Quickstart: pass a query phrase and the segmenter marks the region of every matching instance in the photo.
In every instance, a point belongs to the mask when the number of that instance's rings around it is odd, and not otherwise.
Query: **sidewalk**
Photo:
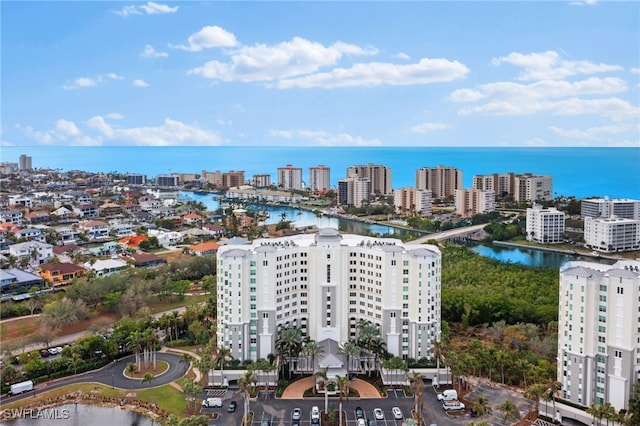
[[[193,352],[179,349],[175,348],[171,348],[163,346],[160,351],[161,352],[171,353],[186,354],[190,355],[194,360],[199,360],[202,358]],[[198,368],[193,365],[192,366],[195,376],[194,382],[195,381],[199,383],[202,377],[202,374]]]
[[[304,392],[315,385],[315,377],[311,376],[306,378],[301,379],[294,382],[287,387],[282,394],[281,399],[299,399],[303,398]],[[349,387],[358,392],[361,399],[368,398],[382,398],[376,387],[364,380],[356,378],[356,379],[349,381]]]

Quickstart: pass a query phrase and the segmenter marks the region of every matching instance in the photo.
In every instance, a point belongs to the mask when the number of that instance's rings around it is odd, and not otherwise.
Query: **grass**
[[[209,294],[200,294],[202,295],[191,296],[185,295],[181,301],[179,298],[172,299],[158,300],[154,301],[149,304],[150,312],[154,314],[165,311],[169,311],[181,307],[193,304],[205,302],[209,298]]]
[[[54,398],[77,391],[81,391],[86,394],[95,393],[107,397],[124,398],[131,390],[115,389],[101,384],[91,383],[83,383],[65,386],[51,391],[39,391],[35,398],[28,398],[7,404],[2,405],[3,409],[13,409],[49,398]],[[164,385],[158,387],[140,390],[136,390],[136,398],[146,402],[155,403],[170,413],[182,418],[187,405],[186,399],[182,393],[170,385]]]
[[[128,373],[125,369],[124,375],[131,378],[138,379],[143,379],[146,373],[151,373],[155,377],[165,372],[169,369],[169,365],[166,361],[158,360],[156,362],[156,368],[154,371],[152,363],[150,363],[149,368],[145,367],[146,364],[143,362],[141,362],[141,370],[136,372],[132,374]]]

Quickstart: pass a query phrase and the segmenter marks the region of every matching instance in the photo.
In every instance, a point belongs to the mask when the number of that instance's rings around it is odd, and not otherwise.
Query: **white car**
[[[319,424],[320,418],[320,412],[318,406],[313,406],[311,410],[311,416],[312,424]]]
[[[403,415],[401,409],[398,407],[393,407],[392,410],[392,412],[394,419],[401,420],[403,419]]]
[[[383,410],[379,408],[375,408],[373,411],[375,419],[378,420],[384,420],[384,415]]]

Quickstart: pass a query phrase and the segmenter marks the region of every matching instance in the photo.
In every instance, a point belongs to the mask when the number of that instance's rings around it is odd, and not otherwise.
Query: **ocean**
[[[17,162],[20,154],[31,155],[33,167],[98,172],[144,173],[150,179],[160,174],[181,173],[199,173],[203,170],[212,171],[244,170],[247,180],[255,174],[271,174],[273,184],[277,183],[277,168],[289,165],[303,169],[303,180],[307,181],[309,167],[323,165],[331,167],[331,184],[336,187],[338,180],[344,178],[348,166],[372,163],[386,166],[392,169],[392,187],[397,188],[415,185],[415,171],[422,167],[450,166],[462,170],[464,187],[471,188],[473,175],[510,172],[552,175],[554,196],[629,198],[640,199],[640,148],[517,148],[483,147],[454,148],[438,147],[254,147],[240,146],[194,147],[135,147],[131,146],[89,147],[51,146],[17,147],[2,146],[0,150],[0,162]]]

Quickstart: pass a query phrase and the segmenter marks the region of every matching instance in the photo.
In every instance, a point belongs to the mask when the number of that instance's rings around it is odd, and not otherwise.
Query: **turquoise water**
[[[387,147],[133,147],[120,146],[106,147],[71,147],[63,146],[14,147],[2,146],[1,161],[17,162],[21,154],[32,155],[33,167],[102,172],[140,173],[152,178],[160,174],[177,173],[199,173],[203,170],[212,171],[244,170],[246,179],[250,179],[255,174],[271,174],[272,183],[277,183],[276,174],[278,168],[289,164],[303,169],[303,180],[308,181],[308,167],[322,164],[331,168],[331,185],[335,187],[338,181],[345,177],[347,168],[352,165],[372,163],[384,165],[392,169],[392,187],[397,188],[415,185],[415,171],[422,167],[450,166],[462,170],[464,188],[471,188],[473,175],[510,172],[521,173],[528,172],[553,176],[553,194],[582,198],[590,196],[606,196],[624,198],[640,198],[640,148],[493,148]]]
[[[547,267],[559,269],[561,265],[569,261],[582,260],[586,260],[594,262],[612,263],[614,262],[603,259],[597,259],[590,257],[583,257],[539,250],[515,247],[506,247],[487,244],[473,245],[473,251],[481,255],[489,257],[505,262],[517,263],[529,266],[540,267]]]

